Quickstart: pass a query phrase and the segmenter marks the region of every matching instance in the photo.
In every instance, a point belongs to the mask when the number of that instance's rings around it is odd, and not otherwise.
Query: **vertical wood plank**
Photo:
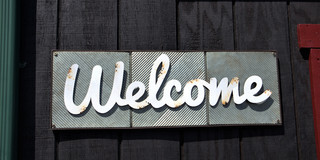
[[[232,2],[219,2],[199,1],[201,2],[193,1],[180,1],[178,5],[178,32],[179,30],[178,45],[180,50],[234,50],[233,25]],[[239,132],[237,127],[228,128],[224,127],[217,127],[215,128],[200,128],[194,129],[192,128],[183,130],[183,149],[182,151],[183,159],[240,159]]]
[[[195,1],[180,1],[178,5],[178,36],[178,45],[180,50],[234,50],[233,25],[232,2],[211,2],[203,1],[199,2]]]
[[[76,0],[61,0],[60,4],[59,17],[59,49],[87,50],[116,50],[117,48],[117,0],[84,0],[80,1]]]
[[[118,136],[115,131],[107,130],[84,130],[80,131],[61,131],[57,150],[58,158],[60,160],[73,160],[71,159],[78,160],[78,159],[85,160],[89,160],[112,159],[118,159]]]
[[[19,85],[19,110],[18,139],[18,159],[35,159],[35,95],[35,87],[36,53],[35,55],[36,49],[36,0],[32,0],[28,1],[20,1],[20,27],[20,36],[20,62]]]
[[[59,34],[58,45],[59,49],[74,50],[113,50],[117,49],[117,0],[85,0],[81,1],[75,0],[61,0],[59,7],[59,29],[58,27]],[[83,159],[81,160],[90,159],[118,159],[118,133],[114,130],[89,130],[85,131],[60,131],[58,135],[58,142],[57,153],[59,159]]]
[[[318,82],[320,81],[320,49],[311,49],[309,57],[309,64],[310,78],[310,82],[311,86],[313,111],[314,119],[314,127],[315,133],[316,147],[317,157],[319,157],[320,155],[320,131],[320,99],[317,97],[320,97],[320,86]]]
[[[173,50],[177,49],[176,46],[176,5],[175,1],[155,0],[138,0],[126,1],[120,0],[119,17],[119,49],[124,50]]]
[[[238,50],[276,50],[279,58],[280,79],[281,102],[283,121],[283,125],[278,127],[245,127],[241,129],[242,140],[241,143],[241,153],[242,159],[298,159],[295,120],[293,97],[293,87],[292,83],[291,70],[288,28],[287,6],[286,2],[235,2],[235,11],[236,39],[236,45]]]
[[[296,110],[297,132],[299,148],[299,155],[300,159],[316,159],[316,150],[314,132],[314,128],[312,108],[312,103],[310,86],[309,71],[308,56],[304,52],[300,52],[298,47],[297,36],[297,24],[320,24],[320,4],[317,2],[290,2],[289,8],[290,28],[290,38],[291,54],[292,64],[294,91],[294,101]]]
[[[179,139],[180,135],[178,129],[143,129],[139,130],[129,130],[123,131],[123,135],[122,139],[120,157],[124,160],[137,160],[135,159],[144,160],[157,159],[162,160],[160,159],[167,160],[173,160],[180,159],[180,150]]]
[[[53,133],[50,128],[50,99],[51,93],[50,89],[51,83],[51,70],[51,59],[50,61],[51,54],[51,50],[56,48],[56,44],[57,8],[57,0],[38,0],[37,4],[36,33],[36,81],[35,106],[36,104],[35,113],[35,159],[43,160],[44,159],[51,160],[55,159],[55,142]]]
[[[138,0],[126,1],[120,0],[119,7],[119,49],[124,50],[172,50],[176,49],[176,5],[175,1],[157,0]],[[180,159],[180,134],[178,129],[145,129],[141,130],[133,130],[123,131],[121,147],[121,159],[127,160],[132,159]]]

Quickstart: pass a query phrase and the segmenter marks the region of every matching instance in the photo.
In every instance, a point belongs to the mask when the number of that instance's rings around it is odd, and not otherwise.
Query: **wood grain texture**
[[[235,160],[240,158],[239,135],[239,131],[237,127],[214,127],[212,128],[194,128],[184,129],[183,145],[182,150],[182,159],[200,159],[198,160],[205,159],[222,159],[220,160],[228,159]]]
[[[178,42],[179,50],[233,50],[234,48],[232,6],[232,2],[215,2],[203,1],[199,2],[195,1],[180,1],[178,5]],[[183,136],[182,159],[240,159],[239,132],[237,127],[228,128],[224,127],[217,127],[213,128],[198,128],[196,129],[192,128],[183,130]]]
[[[290,30],[290,34],[291,40],[290,39],[291,51],[292,65],[294,88],[294,100],[296,111],[297,128],[297,132],[299,147],[299,155],[300,159],[316,159],[316,152],[314,132],[314,128],[312,108],[312,103],[310,86],[308,58],[308,54],[299,51],[297,39],[297,24],[320,24],[320,4],[317,2],[290,2],[289,9]]]
[[[232,6],[232,2],[213,2],[203,1],[199,2],[195,1],[180,1],[178,5],[178,42],[179,50],[234,50],[233,27]]]
[[[124,50],[173,50],[177,49],[176,46],[176,5],[175,1],[155,0],[133,0],[129,2],[120,0],[119,8],[119,49]]]
[[[258,127],[243,127],[240,132],[242,138],[241,143],[241,159],[298,159],[296,135],[295,116],[294,111],[292,78],[290,58],[289,38],[287,10],[287,6],[286,2],[235,2],[234,10],[236,30],[236,42],[237,50],[276,50],[279,58],[281,103],[282,110],[283,124],[282,126]]]
[[[117,50],[117,0],[84,0],[80,1],[76,0],[61,0],[60,4],[59,17],[59,49],[80,50]]]
[[[40,0],[37,2],[36,33],[36,78],[35,105],[35,159],[43,160],[44,159],[51,160],[55,159],[55,144],[54,135],[50,128],[51,128],[50,119],[50,100],[51,92],[50,88],[51,84],[51,50],[56,48],[56,44],[57,8],[57,0]]]
[[[57,155],[59,160],[85,159],[91,160],[114,159],[118,159],[118,138],[117,134],[111,134],[107,132],[115,133],[111,131],[106,132],[105,130],[84,130],[82,131],[59,131],[60,136]]]
[[[180,152],[179,137],[180,139],[179,129],[144,129],[142,130],[129,130],[123,131],[123,136],[121,146],[121,153],[120,157],[124,160],[137,160],[135,159],[144,160],[157,159],[162,160],[160,159],[167,160],[173,160],[180,159]]]
[[[119,50],[176,50],[176,5],[175,1],[157,0],[133,0],[131,1],[120,1],[119,6]],[[145,129],[141,130],[129,130],[123,131],[121,147],[120,158],[124,160],[135,159],[180,159],[180,132],[176,129]]]
[[[58,27],[59,34],[58,45],[59,49],[72,50],[117,50],[117,0],[94,0],[96,1],[88,0],[79,1],[77,0],[61,0],[59,7],[59,29]],[[57,142],[58,144],[57,149],[58,159],[114,159],[118,159],[118,133],[114,130],[88,130],[86,131],[60,131],[57,135]]]

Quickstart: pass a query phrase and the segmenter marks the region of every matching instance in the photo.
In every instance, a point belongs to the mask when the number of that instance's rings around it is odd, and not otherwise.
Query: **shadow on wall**
[[[32,0],[28,1],[19,1],[20,3],[20,42],[19,67],[20,65],[19,76],[19,91],[18,126],[18,159],[35,159],[35,76],[36,46],[36,0]]]

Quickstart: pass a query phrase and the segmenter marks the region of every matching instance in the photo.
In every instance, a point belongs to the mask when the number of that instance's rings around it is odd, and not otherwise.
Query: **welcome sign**
[[[277,59],[274,52],[143,52],[113,52],[53,51],[52,113],[52,128],[57,129],[84,128],[130,128],[153,127],[177,127],[223,125],[278,125],[282,123],[281,118],[277,65]]]

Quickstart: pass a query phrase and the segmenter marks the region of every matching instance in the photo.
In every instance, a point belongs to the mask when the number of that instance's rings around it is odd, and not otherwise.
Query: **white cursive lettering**
[[[139,102],[136,102],[144,95],[146,87],[142,82],[136,81],[130,84],[126,90],[125,99],[122,99],[120,95],[123,84],[124,65],[121,61],[116,63],[113,85],[110,96],[106,104],[102,106],[100,103],[100,87],[102,71],[102,67],[98,65],[94,66],[88,90],[84,99],[79,106],[74,104],[73,99],[75,83],[75,79],[77,78],[78,65],[73,63],[68,72],[65,84],[64,95],[64,102],[67,109],[71,114],[79,114],[86,110],[91,100],[92,105],[97,112],[102,113],[106,113],[111,110],[116,103],[120,106],[128,105],[132,108],[137,109],[143,108],[150,104],[155,108],[159,108],[166,105],[172,108],[177,108],[185,103],[191,107],[199,106],[204,101],[205,95],[205,88],[209,89],[209,102],[211,106],[215,106],[217,103],[221,94],[221,100],[223,105],[229,103],[232,93],[235,104],[241,104],[247,100],[252,103],[260,104],[267,100],[272,93],[270,90],[265,90],[261,95],[256,95],[261,89],[263,84],[261,78],[256,75],[251,76],[244,82],[244,91],[243,95],[239,96],[239,79],[235,76],[228,85],[228,78],[226,77],[221,80],[219,84],[217,84],[217,78],[211,78],[209,83],[200,79],[195,79],[188,82],[183,89],[183,94],[175,101],[171,98],[171,92],[174,87],[179,94],[182,90],[181,83],[177,80],[174,79],[167,82],[164,88],[163,97],[158,101],[157,94],[167,75],[170,65],[169,57],[165,54],[163,54],[157,58],[152,67],[149,82],[149,96],[145,99]],[[196,99],[191,98],[191,93],[194,87],[198,88],[198,93]],[[161,69],[159,75],[157,76],[157,70],[160,65]],[[138,90],[137,93],[133,91]],[[251,86],[255,84],[253,88]]]

